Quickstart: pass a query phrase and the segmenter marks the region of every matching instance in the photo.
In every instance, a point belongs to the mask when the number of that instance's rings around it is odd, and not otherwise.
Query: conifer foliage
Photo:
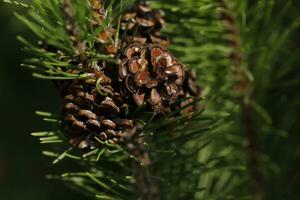
[[[62,109],[55,114],[38,111],[37,114],[52,125],[49,131],[31,133],[39,138],[41,143],[48,145],[43,154],[54,158],[53,164],[63,165],[69,160],[81,168],[67,169],[62,174],[49,175],[48,178],[62,180],[71,187],[93,199],[111,200],[116,199],[170,200],[179,199],[277,199],[281,194],[293,199],[295,192],[287,189],[277,196],[270,192],[269,184],[276,175],[279,188],[282,174],[294,172],[269,153],[286,133],[295,134],[294,124],[280,123],[282,119],[277,113],[285,99],[276,98],[269,105],[270,94],[287,96],[275,83],[281,83],[286,87],[293,86],[299,82],[286,79],[293,73],[295,58],[288,55],[288,48],[294,32],[299,25],[298,15],[288,16],[295,9],[289,0],[285,2],[262,0],[257,1],[239,0],[168,0],[151,2],[127,0],[32,0],[28,4],[6,0],[6,2],[26,7],[28,15],[15,14],[38,38],[38,42],[18,37],[32,57],[21,65],[34,71],[33,76],[51,81],[60,95]],[[290,118],[295,122],[300,117],[286,113],[286,117]],[[264,142],[271,138],[273,142],[265,146]],[[280,57],[286,58],[286,62],[282,61]],[[299,160],[298,156],[290,160]]]

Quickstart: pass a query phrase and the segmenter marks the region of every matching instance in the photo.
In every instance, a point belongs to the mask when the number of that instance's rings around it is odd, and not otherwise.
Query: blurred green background
[[[37,140],[30,136],[30,132],[43,130],[47,130],[47,126],[34,114],[35,110],[57,111],[59,103],[57,93],[48,81],[44,81],[32,78],[29,70],[21,68],[20,64],[26,55],[20,50],[22,46],[16,39],[16,35],[21,35],[30,37],[30,33],[13,15],[13,11],[17,10],[23,12],[20,8],[16,9],[14,6],[5,4],[0,1],[0,93],[0,122],[1,128],[0,130],[2,138],[0,141],[0,200],[17,200],[21,199],[26,200],[62,200],[73,199],[71,200],[83,199],[83,197],[63,186],[61,182],[49,181],[44,178],[47,173],[54,173],[58,170],[60,166],[52,166],[50,160],[41,155],[40,151],[41,147]],[[300,9],[300,0],[294,0],[296,6]],[[299,43],[299,36],[297,41]]]
[[[52,86],[46,81],[39,80],[32,78],[29,70],[21,68],[20,64],[25,56],[24,52],[20,50],[22,46],[16,39],[16,35],[30,35],[26,28],[13,16],[14,6],[5,4],[0,1],[0,74],[0,103],[1,107],[0,112],[1,137],[0,142],[0,200],[41,200],[82,199],[82,197],[63,186],[61,182],[48,181],[44,178],[47,173],[55,173],[59,166],[52,167],[50,160],[41,155],[40,150],[41,147],[36,139],[30,136],[30,132],[34,131],[47,130],[46,126],[34,113],[35,110],[46,110],[57,111],[58,101],[57,95]],[[16,9],[20,12],[23,10]]]

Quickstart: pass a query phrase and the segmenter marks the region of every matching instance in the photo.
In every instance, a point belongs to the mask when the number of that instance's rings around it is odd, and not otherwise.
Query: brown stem
[[[113,28],[112,28],[111,24],[109,24],[105,27],[104,27],[102,32],[101,32],[96,36],[98,40],[98,42],[102,43],[105,47],[105,52],[109,54],[117,54],[119,47],[118,41],[111,42],[115,39],[112,38],[117,34],[115,29]],[[102,25],[103,21],[106,19],[108,14],[106,8],[105,10],[103,3],[100,1],[102,0],[90,0],[91,5],[93,10],[93,17],[92,24],[95,29]]]
[[[252,184],[251,186],[255,196],[254,197],[255,200],[259,200],[264,199],[263,181],[263,177],[259,168],[259,148],[257,143],[258,139],[258,136],[257,131],[255,127],[255,118],[253,114],[253,110],[251,106],[248,104],[243,103],[242,102],[241,107],[242,117],[241,115],[243,125],[247,140],[248,145],[247,146],[248,162],[248,166],[251,173],[252,179]]]
[[[238,94],[238,102],[240,106],[241,112],[241,122],[244,130],[247,143],[247,159],[248,167],[250,171],[252,179],[252,183],[251,187],[254,194],[254,199],[259,200],[264,199],[263,182],[263,177],[259,167],[259,154],[260,154],[258,142],[258,133],[256,128],[256,124],[255,120],[254,111],[250,103],[252,99],[252,90],[250,81],[249,81],[243,66],[243,56],[240,39],[240,35],[237,24],[236,17],[232,8],[223,0],[218,0],[221,6],[224,10],[221,13],[221,18],[226,22],[230,45],[232,49],[231,59],[234,66],[234,70],[236,79],[236,90]]]
[[[73,16],[72,4],[70,0],[64,0],[63,8],[65,19],[66,26],[66,30],[70,36],[72,42],[76,52],[75,52],[78,56],[84,68],[88,66],[88,61],[87,57],[85,53],[86,48],[85,44],[81,41],[79,28],[75,25],[74,21]]]
[[[71,1],[69,0],[64,0],[64,6],[63,8],[65,17],[66,29],[66,30],[70,36],[73,43],[75,47],[78,47],[80,43],[80,34],[78,29],[75,25],[74,27],[73,17]]]
[[[143,127],[140,125],[136,125],[134,129],[129,132],[126,139],[128,148],[130,152],[135,159],[133,159],[132,164],[134,181],[134,185],[136,192],[139,196],[139,199],[144,200],[160,200],[159,190],[154,176],[152,173],[150,156],[145,147],[145,142],[143,137],[141,137]]]

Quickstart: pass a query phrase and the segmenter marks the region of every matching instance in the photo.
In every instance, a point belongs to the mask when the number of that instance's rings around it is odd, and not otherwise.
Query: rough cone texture
[[[163,19],[164,13],[160,10],[155,10],[151,9],[147,3],[140,3],[134,5],[123,14],[121,24],[121,34],[123,38],[123,42],[129,43],[136,42],[143,44],[147,43],[148,44],[157,44],[161,46],[166,47],[169,45],[169,41],[166,37],[161,34],[161,30],[166,22]]]
[[[104,29],[97,37],[99,44],[98,51],[102,54],[114,54],[118,64],[107,62],[93,64],[88,62],[84,65],[82,70],[90,73],[90,78],[85,80],[62,81],[56,82],[57,86],[61,89],[64,101],[63,116],[63,126],[72,145],[82,149],[87,148],[94,148],[100,145],[99,140],[114,143],[122,142],[135,127],[136,121],[131,115],[134,111],[138,110],[142,112],[153,112],[157,114],[156,117],[160,117],[173,111],[181,110],[180,114],[191,114],[196,108],[193,102],[196,98],[200,97],[200,89],[196,82],[196,77],[195,73],[186,69],[166,48],[169,43],[167,38],[161,35],[161,30],[165,24],[162,11],[158,10],[152,10],[147,3],[140,3],[134,5],[123,14],[121,22],[120,33],[120,41],[114,41],[116,32],[110,23]],[[94,20],[91,24],[96,28],[103,22],[107,15],[107,13],[98,0],[92,1],[94,16]],[[82,73],[80,68],[75,70],[69,69],[67,73],[78,74]],[[72,61],[74,65],[79,64],[78,61]]]
[[[137,106],[141,106],[145,105],[149,107],[157,113],[170,113],[172,110],[172,105],[181,97],[197,97],[200,91],[198,86],[195,83],[195,78],[189,71],[186,82],[185,67],[174,58],[168,51],[157,45],[143,45],[135,43],[128,46],[119,58],[119,68],[118,79],[121,84],[121,94],[124,96],[131,96],[134,102]],[[181,106],[189,105],[190,99],[189,102],[183,101]]]
[[[133,122],[125,117],[125,113],[123,109],[124,103],[119,93],[115,92],[113,88],[110,85],[110,78],[108,82],[99,84],[98,80],[96,84],[90,80],[85,81],[79,80],[73,81],[64,95],[64,127],[70,139],[70,143],[75,146],[77,146],[82,149],[88,147],[96,147],[99,142],[97,141],[96,137],[100,140],[112,143],[117,143],[123,137],[125,130],[133,127]]]
[[[181,109],[181,114],[187,114],[191,113],[196,109],[195,104],[192,104],[194,99],[200,97],[200,89],[196,82],[196,74],[192,71],[186,70],[184,65],[178,62],[168,51],[157,45],[151,45],[131,44],[124,50],[123,54],[119,56],[117,68],[112,67],[99,70],[91,70],[90,78],[85,80],[76,80],[63,82],[61,90],[64,100],[64,105],[63,114],[64,118],[63,123],[71,144],[83,149],[89,147],[97,147],[99,143],[96,139],[113,143],[119,143],[133,126],[135,120],[128,117],[136,109],[141,108],[141,111],[154,112],[161,116],[176,110]],[[111,79],[112,75],[117,73],[117,78]]]

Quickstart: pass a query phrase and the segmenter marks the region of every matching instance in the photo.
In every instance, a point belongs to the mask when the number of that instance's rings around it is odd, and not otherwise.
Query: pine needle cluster
[[[178,108],[158,119],[153,112],[134,112],[135,118],[139,118],[139,122],[132,132],[139,132],[139,138],[129,137],[130,143],[116,144],[96,139],[102,146],[83,151],[71,146],[62,126],[63,120],[62,115],[45,112],[37,112],[52,128],[47,131],[31,133],[43,144],[47,144],[42,154],[53,158],[53,164],[62,164],[68,160],[81,167],[81,172],[68,169],[60,175],[49,175],[48,178],[62,180],[70,186],[92,198],[107,200],[118,199],[210,199],[297,199],[297,185],[300,179],[297,170],[300,157],[298,152],[290,154],[297,143],[299,96],[296,92],[299,87],[299,71],[296,64],[299,60],[299,49],[293,42],[300,24],[299,14],[292,1],[257,0],[168,0],[160,1],[152,0],[151,4],[153,9],[162,9],[165,14],[166,26],[162,33],[169,37],[170,49],[176,57],[190,69],[197,71],[197,82],[202,88],[202,98],[191,102],[187,106],[200,105],[200,109],[188,115],[179,115],[185,107]],[[84,81],[90,78],[90,72],[83,69],[96,63],[116,63],[115,54],[98,50],[108,47],[97,37],[111,26],[116,32],[107,40],[117,48],[121,48],[118,42],[123,39],[120,33],[122,15],[125,10],[138,2],[129,0],[115,1],[78,0],[71,1],[51,0],[32,0],[29,4],[6,0],[6,2],[24,7],[29,11],[26,16],[15,14],[37,37],[38,41],[30,41],[18,35],[18,39],[27,47],[23,49],[33,55],[21,65],[34,71],[33,76],[39,78],[65,82],[76,80]],[[106,15],[102,18],[94,12],[102,10]],[[281,186],[292,181],[291,185],[285,188]],[[100,1],[103,6],[97,8]],[[297,163],[293,167],[289,163]]]

